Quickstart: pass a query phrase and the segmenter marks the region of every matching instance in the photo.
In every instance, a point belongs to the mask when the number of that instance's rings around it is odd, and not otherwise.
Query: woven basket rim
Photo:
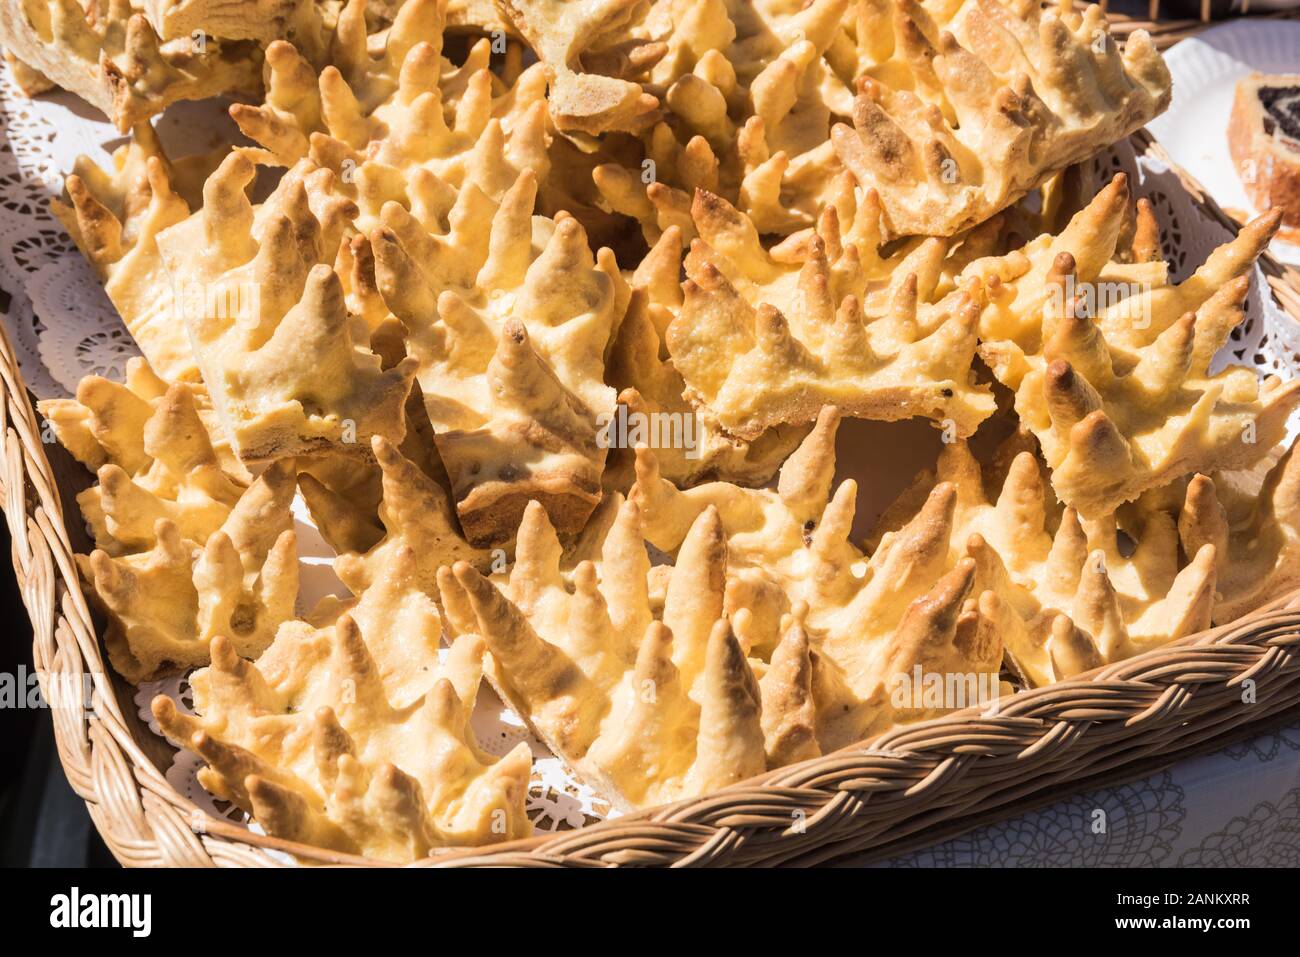
[[[1236,620],[1064,682],[1005,696],[991,716],[987,704],[892,730],[867,741],[703,795],[571,831],[553,832],[490,847],[442,849],[416,866],[674,864],[767,863],[828,857],[837,849],[870,843],[888,828],[905,823],[916,834],[931,815],[938,824],[975,809],[1018,783],[1026,800],[1060,779],[1064,757],[1090,768],[1115,766],[1113,746],[1145,751],[1124,768],[1129,779],[1143,775],[1163,743],[1206,739],[1222,725],[1246,730],[1300,705],[1300,593],[1300,588]],[[110,849],[124,865],[207,866],[282,866],[284,853],[304,863],[371,867],[391,864],[269,837],[206,815],[172,787],[132,735],[76,570],[57,481],[40,438],[40,427],[6,330],[0,326],[0,423],[5,437],[0,492],[13,541],[12,562],[33,626],[33,653],[43,693],[52,674],[89,674],[93,682],[92,710],[51,711],[61,763]],[[1172,168],[1203,213],[1235,233],[1238,226],[1195,180],[1174,164],[1145,129],[1132,136],[1137,151],[1152,153]],[[1300,323],[1300,272],[1264,254],[1260,264],[1282,309]],[[1271,692],[1248,721],[1234,717],[1225,708],[1247,677]],[[988,768],[1021,760],[1022,780],[993,775]],[[998,804],[999,813],[1013,814],[1017,805]]]

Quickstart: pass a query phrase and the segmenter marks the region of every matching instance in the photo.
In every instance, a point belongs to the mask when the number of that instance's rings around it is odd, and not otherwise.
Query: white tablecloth
[[[1299,723],[1257,735],[1216,753],[1187,760],[1140,781],[1081,793],[1049,807],[984,827],[944,843],[878,864],[884,867],[942,866],[947,867],[1300,867],[1300,727]]]

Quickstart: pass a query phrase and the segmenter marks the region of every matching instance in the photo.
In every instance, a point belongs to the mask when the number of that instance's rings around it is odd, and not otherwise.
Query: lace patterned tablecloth
[[[1048,807],[981,828],[941,844],[878,864],[884,867],[1300,867],[1300,727],[1299,723],[1257,736],[1213,754],[1186,760],[1163,772],[1132,783],[1081,793]]]
[[[896,866],[956,866],[1300,864],[1300,724],[1189,762],[1137,783],[1090,792],[887,863]],[[0,308],[28,386],[38,398],[71,394],[86,373],[118,377],[135,347],[95,277],[47,207],[79,153],[105,164],[122,138],[102,117],[66,93],[28,101],[15,87],[7,67],[0,72]],[[1136,192],[1154,201],[1176,278],[1186,277],[1226,235],[1203,219],[1169,172],[1122,147],[1095,160],[1093,174],[1098,183],[1120,168],[1127,171]],[[1257,275],[1244,322],[1219,358],[1255,365],[1261,372],[1300,373],[1300,325],[1287,319],[1261,291],[1266,287]],[[537,759],[528,813],[541,831],[563,829],[601,818],[609,808],[533,741]],[[164,144],[182,153],[212,148],[232,127],[214,104],[177,104],[159,126]],[[528,733],[489,693],[475,713],[475,727],[485,748],[502,753]],[[209,813],[238,818],[231,808],[217,806],[194,781],[197,758],[181,751],[167,778]],[[135,700],[148,721],[148,699],[158,691],[185,701],[183,680],[143,687]]]

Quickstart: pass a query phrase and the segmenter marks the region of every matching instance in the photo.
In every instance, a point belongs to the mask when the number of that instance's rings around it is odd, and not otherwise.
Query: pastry
[[[1126,183],[1118,177],[1057,237],[1043,236],[1004,260],[973,263],[968,270],[993,282],[992,302],[980,319],[980,355],[999,381],[1016,392],[1016,414],[1040,441],[1057,496],[1088,518],[1101,516],[1144,493],[1192,472],[1247,468],[1282,440],[1288,416],[1300,403],[1300,383],[1259,377],[1254,369],[1234,365],[1211,374],[1211,360],[1240,321],[1252,266],[1281,221],[1278,210],[1253,222],[1217,251],[1186,281],[1171,285],[1163,263],[1111,263],[1128,202]],[[1133,295],[1111,296],[1116,284]],[[1001,277],[1017,277],[1010,288]]]
[[[74,171],[65,181],[63,199],[52,202],[52,210],[98,274],[114,306],[154,371],[167,381],[199,382],[200,376],[183,322],[178,322],[172,307],[174,291],[158,251],[157,234],[190,216],[190,206],[180,193],[187,185],[176,181],[177,172],[162,150],[152,126],[144,122],[134,132],[131,141],[114,152],[112,170],[101,169],[84,156],[78,158]]]
[[[999,487],[992,469],[980,465],[961,441],[943,447],[935,472],[923,474],[881,519],[877,536],[911,518],[920,502],[942,495],[955,497],[953,560],[968,555],[976,561],[980,586],[998,593],[1008,614],[1000,622],[1010,666],[1031,686],[1062,680],[1086,668],[1122,660],[1216,624],[1229,622],[1295,586],[1294,559],[1298,532],[1297,471],[1289,448],[1265,474],[1259,490],[1246,496],[1235,490],[1232,474],[1220,474],[1221,495],[1213,478],[1201,473],[1147,494],[1114,513],[1093,520],[1081,519],[1076,509],[1059,506],[1044,479],[1042,465],[1033,451],[1023,450],[1012,459]]]
[[[78,0],[5,0],[0,6],[0,42],[9,54],[56,85],[85,99],[125,132],[176,101],[226,94],[252,96],[260,90],[261,49],[254,42],[212,34],[191,35],[189,31],[162,38],[140,7],[129,0],[111,0],[103,5],[84,5]]]
[[[1218,552],[1214,544],[1185,539],[1186,559],[1181,561],[1176,523],[1177,503],[1143,500],[1126,512],[1084,521],[1074,508],[1061,508],[1052,495],[1034,451],[1024,450],[1013,456],[1000,485],[972,456],[965,441],[944,445],[934,472],[920,475],[914,485],[881,519],[877,538],[928,510],[946,508],[949,561],[974,560],[978,585],[999,596],[997,625],[1005,643],[1008,664],[1030,687],[1053,683],[1105,663],[1113,663],[1209,627],[1215,598]],[[1121,527],[1125,539],[1136,547],[1121,548]]]
[[[940,240],[920,244],[910,257],[887,263],[879,258],[874,236],[853,235],[860,219],[856,217],[845,241],[834,206],[828,207],[804,261],[779,261],[762,246],[753,223],[718,196],[698,190],[691,214],[701,236],[687,257],[682,306],[666,331],[667,349],[693,403],[710,411],[725,431],[750,441],[774,425],[812,421],[822,404],[835,404],[849,415],[887,420],[924,416],[968,436],[993,410],[993,397],[974,381],[972,367],[980,308],[978,288],[959,288],[932,302],[946,247]],[[872,282],[882,272],[884,282]]]
[[[664,57],[653,67],[647,86],[658,94],[668,114],[645,135],[645,159],[638,167],[615,163],[600,165],[593,176],[609,208],[637,219],[651,244],[671,224],[687,227],[692,193],[699,187],[721,195],[749,216],[762,234],[785,235],[813,224],[841,167],[828,136],[834,116],[847,117],[852,94],[825,62],[824,55],[838,36],[848,0],[818,0],[805,6],[728,0],[660,0],[653,5],[640,32],[667,47]]]
[[[1057,172],[1133,132],[1168,107],[1171,83],[1168,71],[1145,30],[1129,33],[1122,53],[1108,34],[1107,18],[1095,4],[1078,13],[1071,2],[1045,6],[1034,0],[966,0],[960,3],[926,4],[916,0],[859,0],[853,27],[856,63],[848,56],[861,90],[853,104],[853,126],[838,124],[831,133],[838,157],[863,186],[880,190],[886,235],[951,235],[987,219]]]
[[[644,0],[497,0],[498,7],[546,66],[549,82],[549,111],[560,130],[591,134],[617,130],[636,131],[648,124],[659,104],[655,97],[644,92],[634,78],[644,72],[662,50],[622,42],[625,29],[645,8]],[[584,57],[591,59],[595,69],[587,71],[581,62]]]
[[[197,32],[212,37],[222,37],[234,40],[248,39],[269,42],[289,34],[311,31],[319,25],[321,4],[309,0],[186,0],[142,0],[141,7],[144,17],[162,40],[191,36]]]
[[[469,634],[456,640],[441,665],[437,658],[442,625],[436,603],[407,580],[415,556],[409,548],[392,553],[383,583],[350,608],[331,606],[310,621],[288,620],[256,663],[244,660],[234,644],[221,636],[212,641],[212,664],[191,677],[197,716],[184,715],[168,697],[155,697],[151,709],[173,744],[193,750],[207,763],[198,778],[208,790],[246,810],[271,835],[326,848],[401,863],[417,860],[439,847],[505,841],[532,833],[524,808],[532,757],[525,742],[497,761],[479,749],[469,723],[481,677],[483,641]]]
[[[533,216],[537,177],[525,171],[497,205],[472,187],[462,191],[450,216],[451,230],[447,235],[429,235],[415,218],[394,202],[384,206],[384,225],[371,234],[379,286],[389,307],[407,328],[407,352],[414,363],[440,458],[448,472],[460,522],[470,542],[485,547],[510,538],[529,499],[542,501],[557,527],[568,533],[580,530],[600,498],[605,449],[597,442],[597,416],[614,411],[614,393],[603,381],[605,351],[623,315],[629,294],[608,249],[592,254],[581,226],[570,216],[552,220]]]
[[[1253,74],[1238,82],[1228,127],[1229,150],[1243,185],[1256,208],[1266,212],[1277,207],[1283,209],[1283,225],[1278,234],[1280,239],[1300,242],[1300,75],[1271,76]]]
[[[600,566],[584,561],[574,572],[572,591],[559,573],[560,545],[541,508],[530,509],[520,530],[517,557],[503,593],[463,562],[439,580],[453,629],[482,633],[494,660],[488,674],[503,696],[569,766],[624,808],[649,806],[700,794],[849,743],[899,720],[916,720],[934,712],[894,696],[896,680],[914,670],[989,672],[1002,657],[999,643],[969,595],[974,581],[971,562],[937,583],[906,542],[858,583],[848,564],[838,513],[812,548],[807,591],[788,595],[791,603],[771,663],[747,661],[745,631],[753,609],[724,613],[729,574],[727,537],[717,507],[706,506],[692,522],[668,576],[656,576],[642,545],[640,507],[632,499],[622,505],[604,543]]]
[[[125,385],[97,376],[88,376],[79,383],[76,399],[45,400],[38,405],[60,443],[97,476],[99,482],[78,494],[77,501],[97,548],[115,556],[149,549],[155,542],[155,522],[167,518],[185,538],[201,544],[226,521],[252,479],[229,452],[228,444],[219,455],[209,434],[211,411],[201,387],[179,382],[168,387],[139,357],[129,361]]]
[[[634,291],[612,347],[607,365],[607,380],[618,390],[620,409],[611,420],[607,437],[611,450],[607,473],[628,470],[631,449],[640,438],[655,447],[664,476],[682,486],[716,479],[746,485],[762,485],[772,476],[809,429],[805,424],[777,425],[750,442],[725,432],[709,409],[698,409],[686,398],[686,384],[667,352],[664,336],[683,304],[679,277],[682,252],[680,228],[671,225],[628,279]]]
[[[335,188],[358,204],[363,217],[358,229],[369,230],[385,200],[418,205],[427,217],[445,217],[458,189],[472,183],[497,200],[524,168],[546,174],[545,81],[540,65],[524,71],[509,85],[489,71],[490,40],[476,42],[462,65],[454,66],[442,56],[444,4],[441,0],[409,0],[401,5],[393,25],[385,32],[382,57],[370,55],[365,25],[366,0],[352,0],[342,11],[333,38],[331,64],[320,71],[291,43],[281,40],[267,47],[267,92],[264,104],[234,104],[229,112],[243,133],[269,150],[281,165],[291,166],[305,157],[337,174]]]
[[[108,660],[130,682],[191,670],[196,715],[159,696],[152,708],[167,738],[205,761],[198,780],[276,838],[396,863],[528,835],[529,745],[496,759],[482,749],[469,722],[482,678],[583,784],[624,812],[696,797],[938,715],[986,706],[1016,687],[1046,687],[1235,619],[1300,584],[1300,466],[1284,436],[1300,387],[1211,361],[1241,321],[1253,265],[1283,219],[1280,207],[1248,225],[1183,282],[1172,282],[1150,203],[1131,204],[1124,176],[1097,191],[1086,161],[1166,108],[1170,77],[1142,31],[1119,53],[1100,10],[1013,0],[257,0],[233,5],[197,0],[114,0],[106,14],[0,0],[0,39],[8,42],[13,10],[48,43],[12,51],[58,83],[79,84],[136,129],[107,170],[79,160],[55,208],[142,349],[121,385],[92,375],[71,398],[40,403],[49,431],[97,477],[77,498],[96,549],[77,561],[106,626]],[[943,447],[860,543],[852,535],[861,476],[836,476],[841,417],[930,421]],[[235,89],[246,75],[253,86],[229,113],[253,143],[171,160],[146,118],[175,98]],[[292,501],[299,490],[349,597],[328,596],[301,616]],[[1256,82],[1238,123],[1241,142],[1264,135],[1288,104]],[[196,65],[175,52],[192,32],[214,38],[213,59]],[[975,451],[999,429],[1011,436],[983,461]],[[128,77],[116,102],[101,87],[116,71]]]
[[[746,488],[722,481],[707,482],[679,488],[662,473],[660,453],[645,446],[636,448],[636,481],[627,495],[639,508],[646,540],[669,556],[677,554],[688,531],[705,508],[715,508],[728,540],[728,559],[731,569],[750,568],[777,582],[782,588],[791,587],[801,572],[788,564],[800,557],[830,498],[835,471],[835,442],[841,416],[838,410],[829,406],[822,409],[809,433],[782,465],[774,488]]]
[[[447,491],[383,438],[378,436],[372,440],[373,452],[382,476],[382,494],[377,517],[381,527],[372,524],[370,517],[311,474],[302,474],[299,483],[316,525],[337,554],[335,569],[343,583],[356,594],[363,594],[371,585],[380,570],[388,565],[393,550],[411,550],[416,557],[416,578],[426,590],[436,594],[436,572],[441,567],[462,559],[487,568],[492,558],[491,552],[475,548],[466,541],[460,529]]]
[[[298,584],[297,554],[289,504],[293,493],[293,472],[285,463],[271,468],[245,491],[220,526],[201,543],[183,537],[175,522],[165,517],[154,521],[151,548],[114,557],[99,548],[87,556],[78,556],[78,566],[110,620],[104,642],[114,668],[128,680],[136,683],[208,663],[211,641],[220,635],[240,654],[254,658],[270,643],[280,623],[292,617]]]
[[[326,450],[366,452],[374,434],[400,441],[405,431],[403,407],[415,370],[415,359],[405,359],[388,369],[368,347],[369,329],[353,327],[341,282],[331,265],[356,213],[355,205],[331,192],[332,173],[304,162],[284,176],[270,198],[255,209],[244,192],[255,173],[254,161],[244,152],[234,150],[204,185],[204,205],[198,213],[159,234],[157,243],[172,286],[180,291],[178,303],[214,406],[242,461],[251,463]]]
[[[1300,467],[1293,442],[1267,472],[1258,491],[1243,492],[1233,481],[1237,476],[1220,474],[1213,476],[1198,474],[1188,480],[1184,503],[1178,517],[1178,529],[1184,552],[1193,553],[1208,543],[1215,546],[1217,559],[1217,593],[1213,611],[1214,624],[1226,624],[1296,587],[1300,577]]]

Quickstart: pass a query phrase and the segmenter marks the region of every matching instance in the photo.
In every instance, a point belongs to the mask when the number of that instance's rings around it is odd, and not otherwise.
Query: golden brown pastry
[[[861,91],[853,104],[853,128],[840,124],[831,133],[839,158],[863,185],[880,191],[887,235],[951,235],[987,219],[1059,171],[1133,132],[1169,106],[1170,75],[1145,30],[1129,33],[1122,53],[1108,34],[1107,18],[1095,4],[1078,13],[1070,1],[1045,6],[1037,0],[968,0],[942,3],[917,0],[857,0],[852,49],[838,50],[840,70],[852,69]]]
[[[946,508],[951,516],[949,535],[950,561],[974,560],[978,586],[998,595],[996,622],[1005,643],[1008,665],[1030,686],[1049,684],[1102,664],[1118,661],[1209,627],[1215,600],[1217,570],[1221,565],[1218,549],[1207,540],[1184,539],[1185,558],[1181,556],[1177,523],[1180,501],[1170,492],[1146,497],[1122,513],[1087,520],[1055,501],[1035,452],[1026,449],[1011,457],[1000,486],[992,469],[982,468],[962,440],[944,446],[934,472],[920,475],[909,491],[882,517],[877,537],[930,509]],[[1121,534],[1134,548],[1121,545]]]
[[[728,537],[718,509],[710,504],[691,522],[671,570],[652,568],[644,547],[640,506],[631,499],[623,504],[604,541],[599,566],[589,560],[578,565],[569,584],[560,573],[561,547],[541,508],[531,507],[519,532],[516,562],[501,591],[463,562],[439,576],[441,592],[454,631],[482,633],[493,656],[488,677],[557,755],[622,808],[643,807],[704,793],[790,762],[812,757],[902,722],[937,713],[897,690],[915,672],[995,674],[1002,647],[970,595],[974,565],[968,562],[940,581],[928,576],[932,563],[916,552],[925,534],[902,539],[861,575],[854,572],[838,502],[830,504],[820,537],[805,555],[810,570],[802,589],[787,592],[789,614],[767,623],[781,631],[770,661],[746,661],[751,618],[767,612],[760,606],[724,611],[730,581]]]
[[[367,0],[350,0],[332,36],[331,64],[318,71],[309,55],[282,39],[267,47],[267,91],[265,103],[232,105],[231,114],[243,133],[267,148],[281,165],[291,166],[305,157],[337,174],[334,189],[359,205],[362,233],[373,226],[385,201],[397,201],[428,222],[446,217],[460,189],[472,184],[497,201],[524,168],[545,176],[547,142],[544,71],[536,64],[507,81],[489,70],[490,40],[479,40],[458,67],[442,56],[445,4],[440,0],[406,0],[397,11],[395,22],[383,35],[382,56],[371,56],[366,29]]]
[[[292,471],[284,462],[268,470],[243,493],[222,524],[202,542],[183,538],[174,520],[158,517],[151,532],[152,546],[114,558],[102,549],[78,558],[78,566],[110,620],[104,641],[113,667],[128,680],[136,683],[208,663],[211,641],[221,635],[239,654],[255,658],[271,641],[279,624],[293,615],[298,583],[296,545],[289,505],[294,489]]]
[[[0,5],[0,42],[10,54],[51,83],[74,93],[105,114],[123,133],[161,111],[170,103],[225,94],[252,96],[260,91],[261,50],[256,43],[212,30],[195,36],[190,30],[161,34],[146,14],[147,5],[124,0],[85,4],[77,0],[5,0]],[[247,25],[257,21],[240,17],[233,18]]]
[[[399,443],[405,432],[403,408],[417,364],[408,358],[387,369],[369,348],[370,329],[352,322],[342,281],[332,265],[357,213],[355,205],[332,192],[333,174],[304,161],[285,175],[267,201],[254,208],[245,192],[255,173],[254,158],[234,150],[205,184],[202,210],[160,234],[157,242],[198,362],[217,412],[242,461],[251,463],[327,450],[366,453],[375,434]]]
[[[1288,416],[1300,403],[1300,382],[1283,383],[1274,375],[1261,380],[1254,369],[1235,365],[1210,373],[1210,362],[1241,318],[1252,265],[1279,226],[1279,210],[1248,224],[1183,283],[1170,284],[1164,262],[1112,263],[1128,204],[1126,180],[1119,176],[1057,236],[1044,235],[1010,256],[974,262],[966,272],[981,277],[991,299],[980,319],[980,354],[999,381],[1016,392],[1016,414],[1040,441],[1057,496],[1087,518],[1102,516],[1145,492],[1193,472],[1247,468],[1282,441]]]
[[[435,601],[409,581],[415,553],[406,548],[392,554],[381,582],[350,608],[331,604],[309,621],[287,621],[256,664],[243,659],[231,642],[218,636],[212,643],[212,665],[191,676],[198,718],[180,713],[169,697],[155,697],[152,710],[170,741],[197,753],[207,764],[198,778],[214,794],[243,808],[271,835],[327,848],[402,863],[420,859],[438,847],[499,842],[531,834],[524,808],[532,756],[525,742],[497,761],[479,749],[469,722],[480,682],[484,642],[473,636],[459,637],[441,665],[437,657],[442,625]]]
[[[709,411],[725,431],[751,441],[776,424],[811,422],[823,404],[836,404],[847,415],[893,421],[920,415],[968,436],[995,408],[987,388],[975,383],[972,367],[980,305],[978,284],[935,296],[947,249],[941,240],[925,241],[887,261],[880,258],[871,204],[865,204],[843,231],[835,206],[827,207],[805,255],[781,256],[764,248],[752,222],[718,196],[698,190],[691,214],[700,235],[686,258],[682,305],[664,334],[668,351],[692,403]]]
[[[38,405],[59,442],[98,477],[99,483],[78,494],[77,501],[97,548],[116,555],[145,550],[155,544],[155,522],[167,518],[184,537],[201,544],[224,523],[252,480],[224,442],[219,453],[211,440],[216,421],[202,386],[185,383],[166,384],[139,357],[129,360],[123,385],[99,376],[87,376],[79,383],[76,398],[44,400]]]
[[[168,382],[201,380],[185,327],[173,308],[174,290],[157,247],[159,232],[188,218],[191,206],[181,195],[191,184],[176,181],[178,173],[183,181],[191,171],[174,167],[164,154],[152,126],[143,122],[134,131],[131,141],[114,152],[112,169],[104,170],[84,156],[78,158],[73,171],[65,180],[63,197],[51,203],[52,210],[104,283],[106,292],[132,336],[155,372]]]
[[[567,532],[580,531],[601,496],[601,477],[607,452],[597,441],[597,417],[613,411],[615,395],[603,381],[605,351],[624,313],[629,294],[608,248],[593,255],[579,222],[566,215],[554,220],[533,216],[537,177],[525,171],[497,205],[475,189],[461,191],[447,235],[428,234],[420,222],[395,203],[385,206],[384,225],[371,233],[379,287],[387,305],[407,328],[407,352],[417,372],[438,453],[447,470],[460,521],[470,542],[485,547],[510,538],[529,500],[542,501],[556,526]]]
[[[658,0],[636,32],[667,48],[645,85],[660,98],[668,114],[645,135],[645,160],[639,167],[618,163],[603,164],[594,170],[595,182],[609,207],[638,221],[651,244],[671,224],[688,228],[691,197],[696,188],[718,193],[750,217],[761,234],[784,235],[813,224],[842,169],[828,136],[834,117],[848,117],[852,94],[823,59],[839,34],[849,0],[815,0],[806,5],[738,0]]]
[[[337,553],[334,569],[347,587],[359,595],[371,586],[381,569],[388,566],[393,550],[412,550],[417,559],[416,578],[426,590],[436,594],[436,572],[441,567],[462,559],[487,568],[492,552],[476,548],[466,541],[455,516],[449,492],[380,436],[372,439],[372,450],[382,475],[382,494],[377,515],[382,528],[373,525],[368,514],[310,474],[300,475],[299,484],[315,521],[323,536]]]
[[[657,48],[642,49],[640,44],[623,42],[627,26],[645,12],[645,0],[497,0],[498,9],[524,38],[546,66],[550,89],[548,99],[551,116],[561,130],[592,134],[615,130],[638,131],[651,121],[659,101],[632,81],[663,52]],[[585,70],[581,61],[585,57],[590,59],[595,69]]]

